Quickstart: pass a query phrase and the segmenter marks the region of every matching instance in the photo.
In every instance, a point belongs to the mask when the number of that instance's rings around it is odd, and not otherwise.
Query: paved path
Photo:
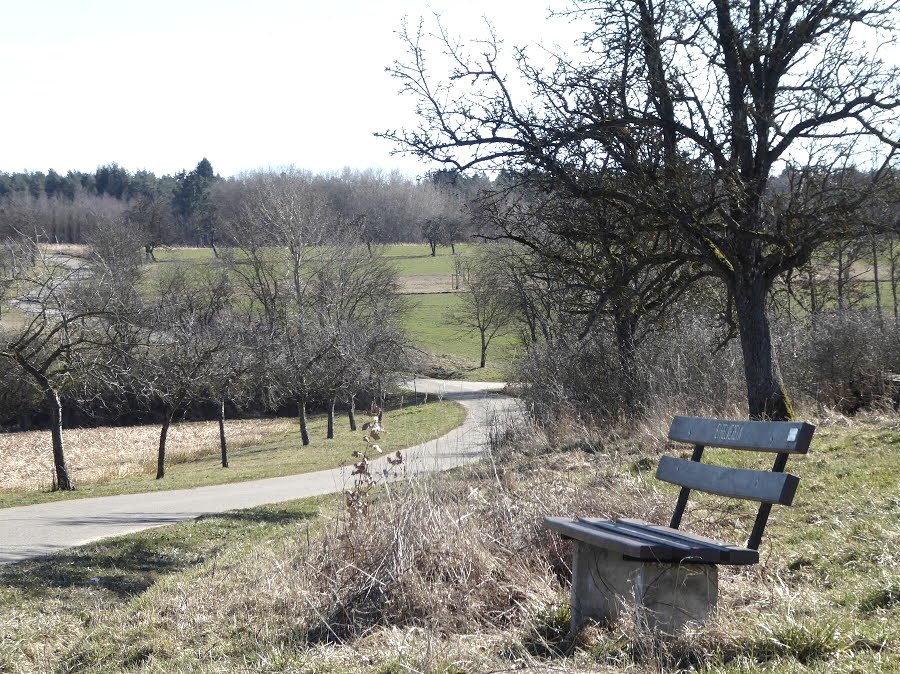
[[[0,509],[0,564],[37,557],[106,537],[119,535],[199,517],[208,514],[336,492],[350,484],[348,468],[342,468],[299,475],[223,485],[139,494],[81,499],[19,507]],[[467,408],[467,418],[461,426],[441,438],[404,451],[407,472],[412,474],[444,470],[474,460],[483,453],[492,422],[507,420],[518,412],[517,402],[511,398],[489,392],[501,388],[503,384],[417,379],[408,383],[408,387],[458,401]],[[386,461],[382,458],[375,462],[376,470]]]

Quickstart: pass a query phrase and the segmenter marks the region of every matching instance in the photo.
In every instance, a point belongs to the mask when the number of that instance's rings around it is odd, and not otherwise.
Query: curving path
[[[100,539],[195,518],[204,515],[341,491],[350,484],[348,468],[341,468],[292,476],[182,490],[72,500],[61,502],[0,509],[0,565],[41,556]],[[463,424],[441,438],[404,450],[408,475],[445,470],[477,459],[484,452],[492,424],[507,422],[519,413],[519,407],[515,399],[491,392],[502,388],[504,384],[416,379],[406,383],[407,387],[458,401],[467,409],[467,417]],[[373,462],[373,473],[387,463],[385,458]]]

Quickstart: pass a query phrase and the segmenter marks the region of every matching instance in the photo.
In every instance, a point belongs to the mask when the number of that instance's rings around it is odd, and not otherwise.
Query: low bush
[[[643,336],[635,353],[635,363],[628,373],[622,366],[610,326],[601,322],[583,339],[576,338],[571,330],[549,341],[532,346],[521,360],[516,375],[522,384],[522,395],[536,422],[554,438],[567,440],[576,435],[628,435],[643,420],[671,418],[675,414],[746,417],[746,392],[740,344],[736,337],[724,342],[713,315],[690,307]],[[865,409],[898,409],[900,405],[900,325],[871,311],[848,311],[820,315],[774,325],[775,346],[787,388],[797,408],[853,414]]]
[[[719,332],[712,322],[693,312],[686,311],[659,330],[646,335],[637,346],[634,367],[625,372],[610,327],[600,322],[586,338],[578,339],[569,331],[548,342],[534,345],[519,363],[515,378],[522,383],[522,394],[537,423],[564,438],[571,428],[589,429],[604,428],[622,432],[625,426],[622,422],[666,417],[672,413],[729,414],[746,405],[740,347],[734,340],[722,345]]]
[[[814,403],[820,408],[831,408],[845,414],[852,414],[866,408],[887,406],[896,409],[900,401],[900,382],[893,375],[900,374],[900,326],[890,320],[881,318],[873,311],[847,311],[816,315],[790,327],[781,329],[780,345],[786,377],[807,403]]]

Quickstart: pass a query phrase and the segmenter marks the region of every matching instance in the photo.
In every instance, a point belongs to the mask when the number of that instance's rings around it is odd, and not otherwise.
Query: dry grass
[[[68,429],[64,431],[65,450],[70,472],[75,481],[82,484],[107,482],[125,476],[148,473],[154,471],[160,431],[159,425],[104,427],[92,429]],[[30,431],[21,433],[0,433],[0,464],[5,468],[0,474],[0,491],[48,489],[52,482],[53,468],[49,431]],[[172,465],[219,452],[219,431],[217,422],[187,422],[171,425],[167,442],[168,461]],[[289,418],[228,421],[226,428],[230,450],[257,444],[264,438],[292,430],[296,423]]]
[[[788,673],[879,674],[900,668],[900,579],[897,575],[896,482],[900,437],[895,420],[822,426],[820,441],[797,468],[804,481],[794,507],[774,514],[759,566],[720,569],[719,614],[703,628],[663,644],[635,628],[630,620],[586,628],[574,642],[568,638],[568,545],[541,527],[543,515],[635,516],[664,522],[673,499],[658,491],[644,460],[655,456],[662,444],[574,441],[569,448],[550,448],[535,434],[533,443],[516,442],[487,461],[447,475],[386,485],[367,518],[330,508],[319,521],[296,516],[302,505],[277,506],[213,518],[96,545],[61,559],[5,567],[0,589],[0,671],[117,672],[369,672],[375,674],[525,671],[657,674],[683,672],[738,674]],[[721,536],[733,526],[734,511],[723,509],[690,525]],[[881,481],[867,472],[876,465]],[[159,574],[146,579],[148,566]]]
[[[317,533],[293,523],[260,539],[258,527],[241,534],[204,533],[204,527],[221,526],[217,517],[191,526],[190,531],[144,532],[137,540],[161,540],[154,549],[186,562],[173,575],[158,580],[135,599],[111,601],[122,582],[106,575],[102,544],[84,553],[85,574],[78,596],[90,618],[65,618],[52,633],[37,637],[25,608],[7,591],[7,608],[16,627],[0,650],[0,665],[24,654],[31,663],[15,671],[120,672],[256,671],[269,672],[440,672],[485,671],[485,664],[528,671],[580,671],[572,662],[547,663],[522,646],[521,635],[539,630],[545,607],[557,603],[566,574],[564,545],[539,525],[548,508],[558,512],[641,513],[652,515],[655,505],[639,478],[612,481],[610,474],[589,475],[592,461],[574,456],[553,458],[545,469],[546,457],[526,460],[523,474],[497,473],[488,466],[466,469],[464,481],[432,477],[387,486],[371,517],[359,519],[339,510]],[[109,566],[121,571],[139,558],[146,568],[149,544],[117,551]],[[214,542],[215,552],[176,553],[176,538],[200,546],[206,535]],[[567,486],[552,478],[560,469],[584,474],[585,479]],[[41,575],[46,569],[22,567],[25,577]],[[74,564],[70,561],[58,566],[71,575]]]
[[[422,274],[410,274],[399,276],[400,286],[400,292],[407,294],[418,294],[445,293],[454,291],[452,275],[448,273],[428,274],[420,273]]]
[[[41,250],[48,254],[61,255],[66,255],[76,257],[87,257],[90,250],[90,246],[83,244],[47,243],[43,243],[38,245]]]

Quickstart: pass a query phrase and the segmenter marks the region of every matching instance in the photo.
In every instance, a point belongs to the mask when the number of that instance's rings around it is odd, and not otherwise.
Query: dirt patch
[[[400,292],[412,294],[415,293],[421,294],[450,292],[454,291],[452,274],[446,273],[441,274],[423,274],[401,275],[399,278]]]

